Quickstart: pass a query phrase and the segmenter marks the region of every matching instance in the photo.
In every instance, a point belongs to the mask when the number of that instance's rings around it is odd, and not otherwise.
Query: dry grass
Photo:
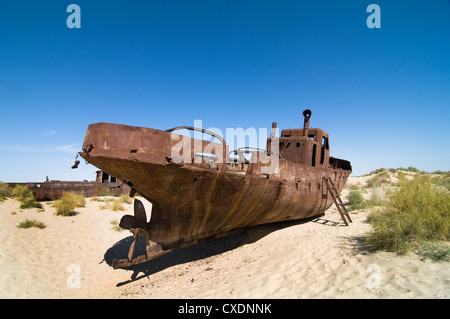
[[[43,223],[33,219],[33,220],[26,219],[25,221],[19,223],[17,226],[19,228],[27,229],[28,228],[35,227],[41,229],[45,228],[46,227]]]
[[[71,193],[68,192],[63,194],[63,195],[60,199],[55,201],[53,205],[56,209],[56,215],[69,216],[73,215],[74,213],[74,209],[77,207],[84,207],[86,202],[85,203],[85,198],[83,195],[79,194]]]
[[[118,211],[122,211],[126,210],[124,206],[124,204],[131,204],[132,200],[129,196],[128,196],[123,195],[118,198],[105,200],[99,200],[106,202],[105,205],[101,205],[99,209],[110,209],[116,212]]]

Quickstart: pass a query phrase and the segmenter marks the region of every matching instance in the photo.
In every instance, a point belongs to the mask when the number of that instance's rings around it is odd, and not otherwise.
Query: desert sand
[[[176,250],[155,260],[127,269],[113,270],[111,263],[113,258],[125,258],[132,238],[128,231],[119,232],[114,230],[111,221],[119,221],[122,215],[132,213],[132,205],[125,205],[126,210],[117,212],[99,207],[104,204],[87,198],[85,207],[77,208],[74,216],[64,217],[55,215],[55,210],[50,203],[43,203],[44,211],[40,212],[36,209],[19,209],[20,203],[14,199],[9,198],[0,203],[0,298],[450,298],[450,268],[448,263],[436,263],[422,260],[414,254],[402,256],[387,252],[375,252],[365,245],[364,236],[371,230],[366,220],[368,212],[360,211],[351,214],[352,224],[345,227],[334,205],[324,215],[313,220],[290,222],[259,226],[196,245]],[[33,228],[23,229],[15,227],[26,219],[35,219],[47,225],[44,229]],[[348,184],[365,182],[363,177],[350,177]],[[146,202],[147,212],[151,211],[151,204]],[[138,249],[143,249],[143,243],[139,241]],[[342,195],[345,203],[346,189]]]

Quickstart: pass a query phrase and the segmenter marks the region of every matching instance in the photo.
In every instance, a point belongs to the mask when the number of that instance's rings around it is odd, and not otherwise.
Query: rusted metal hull
[[[93,165],[108,169],[113,174],[120,174],[116,167],[130,171],[127,178],[133,185],[134,189],[153,204],[149,231],[151,240],[168,246],[181,240],[188,240],[238,228],[282,221],[306,218],[320,214],[333,204],[333,200],[327,193],[321,177],[337,177],[336,183],[341,189],[347,177],[343,172],[336,173],[326,169],[303,167],[299,164],[292,164],[291,169],[301,176],[301,182],[266,179],[256,176],[245,176],[191,167],[138,162],[90,156],[89,160]]]
[[[205,157],[198,161],[175,163],[172,150],[183,137],[169,132],[146,128],[104,123],[97,123],[89,126],[80,155],[87,161],[107,173],[121,180],[153,204],[150,221],[144,226],[150,241],[158,248],[139,261],[151,259],[173,249],[225,234],[236,229],[275,222],[308,218],[322,213],[334,203],[326,187],[324,178],[330,178],[340,193],[351,171],[349,162],[331,158],[322,167],[308,165],[277,157],[277,170],[270,170],[259,160],[254,163],[223,162],[212,166],[207,164]],[[196,155],[193,146],[197,141],[190,139],[189,157],[193,159]],[[221,150],[224,145],[216,144],[211,153]],[[200,141],[201,146],[215,143]],[[120,266],[127,266],[134,264],[130,262]]]

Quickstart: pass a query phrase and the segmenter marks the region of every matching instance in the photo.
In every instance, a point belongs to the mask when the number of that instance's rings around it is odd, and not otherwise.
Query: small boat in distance
[[[89,125],[80,155],[88,162],[131,187],[131,196],[138,193],[153,204],[149,221],[142,203],[136,198],[134,204],[134,216],[126,215],[120,220],[120,226],[131,231],[136,236],[129,250],[128,259],[113,260],[113,268],[124,268],[156,258],[174,249],[228,234],[238,229],[264,224],[292,220],[304,219],[320,215],[335,202],[346,225],[351,221],[340,200],[339,194],[351,172],[350,161],[330,157],[329,135],[321,129],[309,127],[311,110],[304,110],[304,128],[283,129],[279,137],[275,137],[276,123],[272,124],[271,136],[267,138],[267,146],[264,150],[247,147],[229,151],[225,140],[213,132],[193,127],[182,126],[165,131],[149,128],[107,123],[98,123]],[[212,135],[221,141],[221,144],[172,133],[180,129],[193,130]],[[145,238],[146,254],[133,257],[136,240],[141,236]]]

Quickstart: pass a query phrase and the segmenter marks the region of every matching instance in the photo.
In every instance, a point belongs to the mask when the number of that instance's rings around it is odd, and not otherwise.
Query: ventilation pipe
[[[305,137],[309,136],[308,135],[309,125],[310,118],[312,113],[311,110],[307,109],[303,111],[304,120],[303,135]]]

